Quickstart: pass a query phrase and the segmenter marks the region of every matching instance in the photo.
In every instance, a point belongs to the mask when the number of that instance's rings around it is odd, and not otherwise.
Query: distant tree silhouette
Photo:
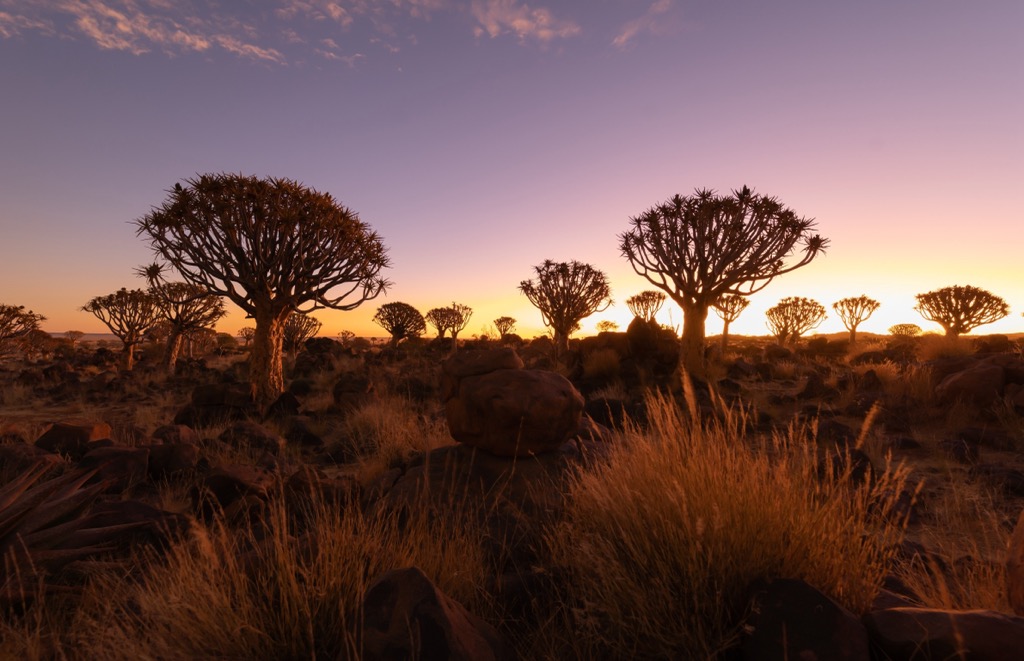
[[[282,348],[285,322],[294,311],[310,312],[319,309],[351,310],[385,291],[389,283],[379,275],[390,264],[382,241],[355,213],[336,202],[333,197],[286,179],[261,178],[230,174],[206,174],[174,186],[164,204],[136,222],[138,235],[147,237],[155,253],[188,282],[229,299],[256,321],[250,356],[250,382],[254,399],[263,409],[283,392]]]
[[[434,328],[437,334],[437,339],[443,339],[451,324],[452,309],[444,307],[430,309],[424,316],[425,322]]]
[[[661,292],[650,290],[645,290],[626,299],[625,303],[630,311],[636,318],[640,318],[646,321],[653,321],[656,315],[663,305],[666,299],[666,295]]]
[[[517,320],[508,316],[503,316],[495,319],[493,322],[495,327],[502,338],[503,338],[512,332],[516,325]]]
[[[572,332],[579,328],[579,322],[592,314],[605,310],[612,302],[610,297],[611,291],[605,274],[590,265],[576,261],[568,262],[555,262],[546,259],[542,265],[534,267],[537,280],[525,280],[520,283],[520,290],[541,313],[544,324],[552,329],[556,355],[562,358],[568,351],[568,340]]]
[[[457,348],[457,338],[459,333],[466,328],[472,316],[473,312],[472,308],[466,305],[453,302],[449,309],[451,317],[449,328],[452,334],[453,344],[452,349],[453,353]]]
[[[322,323],[316,319],[304,313],[297,312],[290,315],[284,327],[283,349],[294,355],[308,339],[315,337],[322,327]]]
[[[629,260],[635,271],[663,291],[682,308],[684,315],[680,360],[685,370],[699,376],[705,376],[705,324],[709,308],[724,294],[748,295],[761,290],[776,277],[807,264],[827,248],[827,240],[816,234],[814,221],[797,215],[774,198],[758,195],[745,186],[726,197],[711,190],[698,190],[690,197],[675,196],[631,219],[631,228],[619,236],[621,254]],[[786,264],[786,260],[798,250],[801,256],[794,263]]]
[[[238,335],[243,341],[245,346],[247,347],[253,339],[255,335],[255,327],[243,327],[238,331]]]
[[[26,310],[24,306],[17,306],[0,304],[0,357],[20,347],[26,338],[47,318],[42,315],[35,313],[31,310]]]
[[[609,320],[601,320],[596,325],[596,330],[600,333],[611,332],[615,331],[619,328],[619,324],[613,321]]]
[[[916,295],[917,303],[914,309],[926,319],[940,324],[944,329],[947,337],[957,337],[972,330],[978,326],[994,322],[1009,314],[1009,307],[1005,300],[985,290],[969,286],[954,286]]]
[[[64,333],[65,338],[69,341],[72,349],[74,349],[78,342],[84,335],[83,331],[73,330],[69,330]]]
[[[168,373],[173,374],[186,336],[197,329],[211,327],[226,314],[223,301],[220,296],[207,293],[206,289],[198,285],[182,282],[153,282],[149,292],[154,296],[160,317],[167,325],[165,350],[161,362],[162,366]]]
[[[898,337],[914,337],[920,335],[922,331],[921,327],[916,324],[910,323],[902,323],[891,326],[887,331],[892,335]]]
[[[778,340],[779,344],[794,343],[806,332],[815,328],[826,318],[826,310],[821,304],[814,300],[801,297],[788,297],[783,299],[775,306],[766,311],[767,323],[769,328]]]
[[[141,289],[129,290],[122,288],[116,292],[105,296],[95,297],[83,306],[82,310],[90,312],[106,325],[112,333],[121,340],[124,353],[123,364],[125,370],[130,371],[134,365],[134,347],[142,341],[145,332],[161,318],[156,298],[150,293]]]
[[[426,326],[423,316],[414,306],[401,302],[394,302],[385,304],[378,308],[373,320],[391,335],[391,345],[396,346],[401,340],[414,337],[418,337],[425,332]]]
[[[715,301],[713,305],[715,312],[723,321],[723,329],[720,348],[722,353],[726,351],[728,344],[729,330],[731,323],[735,321],[742,312],[749,304],[747,297],[733,294],[725,294]]]
[[[880,306],[879,302],[864,295],[857,297],[850,297],[842,299],[833,303],[833,308],[839,316],[845,326],[850,332],[850,344],[854,344],[856,340],[856,335],[859,324],[868,319]]]

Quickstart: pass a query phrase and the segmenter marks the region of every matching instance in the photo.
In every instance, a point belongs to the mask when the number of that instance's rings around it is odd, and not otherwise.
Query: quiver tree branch
[[[661,292],[651,290],[647,290],[639,293],[626,299],[626,303],[627,307],[636,318],[640,318],[646,321],[654,321],[656,315],[662,307],[666,299],[666,295]]]
[[[775,306],[766,311],[768,327],[777,338],[780,345],[787,342],[794,343],[806,332],[815,328],[826,318],[826,312],[824,306],[814,300],[800,297],[788,297],[783,299]]]

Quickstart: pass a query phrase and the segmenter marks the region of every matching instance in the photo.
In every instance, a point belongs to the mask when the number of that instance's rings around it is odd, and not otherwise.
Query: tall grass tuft
[[[856,612],[864,612],[877,592],[906,523],[895,514],[895,498],[908,476],[904,467],[887,467],[873,483],[854,486],[848,473],[821,476],[813,442],[805,428],[792,427],[788,433],[761,439],[748,437],[743,414],[726,412],[719,420],[696,422],[667,397],[655,394],[648,397],[648,430],[631,429],[605,465],[574,478],[567,520],[551,531],[547,539],[557,564],[567,569],[570,585],[563,605],[566,623],[580,634],[575,648],[582,657],[599,653],[610,658],[710,658],[736,643],[748,607],[747,592],[754,581],[776,577],[800,577]]]
[[[272,504],[266,524],[233,531],[221,523],[194,527],[191,537],[174,546],[164,560],[152,564],[144,581],[137,583],[121,578],[98,581],[91,590],[92,605],[82,608],[89,620],[78,624],[76,646],[90,658],[121,659],[239,658],[251,659],[314,658],[360,659],[360,602],[370,582],[391,569],[413,565],[420,567],[445,592],[478,612],[485,611],[482,586],[486,574],[479,528],[456,514],[429,516],[422,511],[402,525],[394,514],[365,515],[357,508],[341,508],[319,502],[303,517],[291,517],[280,499]]]

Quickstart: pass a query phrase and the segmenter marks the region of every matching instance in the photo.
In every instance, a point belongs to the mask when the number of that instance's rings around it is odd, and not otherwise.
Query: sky
[[[371,320],[380,304],[402,300],[424,312],[459,301],[475,310],[463,337],[489,331],[498,316],[513,316],[525,338],[544,332],[541,317],[517,288],[545,260],[586,262],[608,275],[616,305],[583,321],[584,336],[601,320],[629,323],[625,298],[651,287],[619,253],[619,237],[633,217],[676,194],[707,188],[725,192],[747,185],[811,219],[831,244],[827,254],[766,286],[730,328],[736,334],[767,335],[764,311],[786,296],[812,297],[830,310],[818,333],[844,331],[831,303],[865,293],[883,305],[860,329],[881,334],[897,322],[941,330],[913,310],[916,294],[956,284],[985,288],[1009,302],[1011,315],[974,333],[1024,333],[1024,208],[1019,201],[1024,177],[1024,3],[1019,0],[565,0],[221,0],[0,0],[0,303],[25,306],[47,317],[44,330],[106,332],[102,322],[80,308],[93,297],[146,284],[133,273],[153,257],[132,223],[163,202],[173,184],[209,171],[289,178],[332,195],[380,234],[391,256],[390,291],[352,311],[316,311],[324,334],[385,335]],[[232,333],[251,323],[231,304],[218,329]],[[682,328],[681,310],[668,302],[658,321]],[[720,333],[721,321],[711,313],[706,331]]]

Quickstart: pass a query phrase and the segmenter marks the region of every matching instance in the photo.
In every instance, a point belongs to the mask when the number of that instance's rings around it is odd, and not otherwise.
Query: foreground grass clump
[[[87,658],[126,659],[223,658],[270,659],[295,658],[360,658],[360,602],[370,582],[393,568],[417,565],[447,593],[478,611],[486,611],[483,586],[485,571],[478,529],[455,514],[431,516],[421,511],[402,526],[394,514],[365,515],[356,508],[340,508],[319,503],[302,516],[290,516],[280,501],[272,505],[264,523],[234,531],[221,523],[195,527],[191,536],[174,546],[164,559],[153,562],[140,582],[115,575],[98,578],[85,595],[67,642]]]
[[[855,612],[864,611],[877,592],[904,527],[894,511],[894,500],[907,476],[903,467],[887,470],[872,483],[854,486],[848,472],[822,475],[809,432],[794,426],[787,435],[775,435],[758,446],[745,436],[743,415],[727,413],[721,421],[692,422],[670,399],[655,394],[648,398],[649,429],[631,429],[605,465],[575,478],[567,519],[547,537],[556,563],[567,569],[569,585],[560,629],[578,632],[574,646],[581,658],[598,654],[610,658],[709,658],[736,643],[748,606],[748,588],[755,580],[782,577],[802,578]]]

